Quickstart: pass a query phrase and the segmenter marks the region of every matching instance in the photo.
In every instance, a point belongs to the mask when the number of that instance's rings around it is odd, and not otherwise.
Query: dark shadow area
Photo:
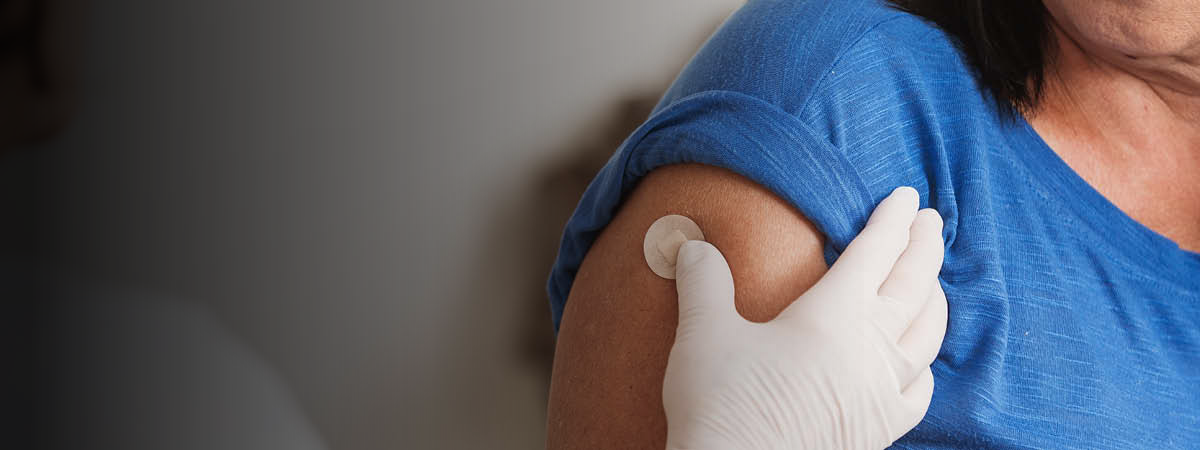
[[[464,329],[449,346],[438,389],[444,390],[439,397],[454,399],[445,411],[436,411],[424,419],[442,435],[454,436],[459,423],[474,423],[484,435],[495,437],[496,448],[518,445],[528,438],[528,416],[521,420],[513,414],[536,414],[544,424],[555,341],[546,287],[549,271],[556,257],[562,230],[588,184],[622,142],[645,120],[658,99],[658,94],[634,94],[615,102],[611,108],[589,123],[596,124],[580,131],[571,148],[553,152],[559,156],[535,171],[538,175],[529,179],[504,201],[490,206],[494,219],[486,225],[487,234],[473,259],[471,273],[463,275],[464,310],[456,311],[454,324]],[[451,439],[445,442],[447,449],[458,445]]]
[[[330,139],[332,152],[291,152],[292,130],[332,114],[303,104],[296,116],[248,117],[235,125],[203,122],[224,96],[181,95],[181,108],[141,100],[191,88],[191,69],[165,75],[129,67],[125,57],[159,62],[133,50],[177,45],[181,61],[195,52],[224,50],[207,41],[209,26],[174,34],[163,31],[187,23],[195,14],[169,14],[176,4],[145,15],[167,20],[102,45],[82,41],[85,10],[82,0],[11,0],[0,3],[0,299],[0,345],[8,369],[0,372],[0,448],[73,448],[69,443],[83,441],[100,450],[124,439],[186,439],[191,430],[233,441],[266,429],[279,437],[303,436],[267,419],[288,420],[289,410],[241,408],[240,404],[283,405],[325,420],[331,443],[382,441],[402,443],[412,429],[439,440],[438,448],[526,448],[539,417],[544,420],[555,342],[545,286],[564,226],[593,177],[625,139],[647,118],[662,89],[611,95],[600,108],[571,112],[590,119],[563,144],[535,144],[540,152],[512,152],[532,161],[465,205],[492,221],[468,236],[455,236],[435,222],[431,234],[407,236],[376,209],[395,208],[395,187],[411,188],[435,202],[464,202],[460,191],[438,189],[459,184],[443,163],[471,160],[420,157],[439,152],[495,151],[471,145],[403,146],[387,140],[378,152],[400,151],[403,158],[379,156],[377,160],[447,171],[411,183],[378,183],[389,189],[367,190],[376,180],[352,180],[367,164],[350,158],[377,158],[355,132],[407,141],[409,131],[382,132],[398,118],[375,113],[353,127],[295,133]],[[253,49],[277,47],[252,40],[215,73],[229,78],[204,89],[260,83],[280,88],[229,108],[278,99],[287,106],[301,102],[284,80],[241,80],[238,76],[277,73],[263,68],[292,64],[290,57],[257,65],[246,62]],[[408,246],[408,241],[477,240],[484,242],[470,257],[420,283],[390,283],[392,274],[437,260],[436,246]],[[200,153],[205,144],[162,150],[162,144],[244,132],[267,143],[246,155]],[[89,274],[118,286],[110,291],[87,284],[62,294],[74,257]],[[214,8],[201,24],[240,20],[253,39],[259,17]],[[338,88],[315,83],[315,97],[346,108],[375,100],[339,96]],[[381,239],[350,248],[366,240],[329,238],[322,228],[380,230]],[[299,372],[309,403],[291,403],[290,391],[263,398]],[[313,57],[302,45],[280,39],[279,48],[295,49],[306,61],[361,62],[367,56]],[[332,216],[315,224],[268,220],[259,205],[300,218]],[[87,72],[87,92],[80,92],[84,43],[91,62],[121,70]],[[179,120],[164,128],[146,125],[136,107]],[[376,163],[380,179],[403,179],[415,171]],[[142,20],[113,5],[96,5],[92,15]],[[313,292],[269,288],[263,279],[314,287]],[[246,258],[243,274],[206,263]],[[345,210],[337,208],[340,197],[313,200],[297,193],[347,194]],[[527,132],[501,128],[508,121],[481,124],[477,133]],[[240,181],[209,191],[208,176]],[[401,302],[429,302],[436,308],[388,308]],[[342,257],[291,263],[318,251]],[[389,91],[409,88],[389,78],[375,83]],[[331,82],[354,82],[358,74],[331,73]],[[299,313],[278,313],[256,304],[301,308]],[[243,247],[231,245],[257,235],[273,238]],[[452,222],[455,216],[429,208],[433,220]],[[121,263],[127,253],[137,253],[151,263]],[[308,27],[280,31],[280,36],[308,36]],[[185,226],[193,211],[209,212],[195,221],[196,232]],[[377,297],[378,303],[346,302],[347,296]],[[94,72],[111,75],[123,83],[99,83]],[[208,440],[192,439],[178,448],[202,448]],[[76,124],[71,124],[81,97],[86,101]],[[366,269],[352,266],[360,261],[384,261]],[[327,156],[354,145],[343,159]],[[454,320],[438,329],[443,312]],[[103,195],[71,195],[94,188]],[[98,438],[75,429],[110,433]],[[328,275],[311,280],[295,273]],[[242,420],[228,409],[260,420]],[[96,115],[121,119],[94,122]],[[141,279],[164,282],[142,287]],[[250,176],[261,170],[261,186]],[[393,40],[379,46],[393,52]]]
[[[0,416],[0,448],[37,448],[34,410],[40,405],[38,389],[44,374],[39,369],[38,343],[34,338],[44,300],[36,288],[39,282],[38,237],[35,166],[29,146],[51,139],[60,134],[71,118],[77,104],[83,6],[78,0],[8,0],[0,3],[0,160],[0,300],[0,348],[6,369],[0,372],[0,401],[4,406]]]

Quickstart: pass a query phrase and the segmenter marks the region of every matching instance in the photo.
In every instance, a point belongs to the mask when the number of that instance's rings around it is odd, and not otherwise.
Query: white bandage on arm
[[[656,220],[649,228],[645,236],[643,248],[646,261],[651,270],[660,277],[668,279],[675,279],[676,258],[680,245],[689,240],[704,240],[704,236],[697,224],[687,217],[679,215],[667,215]]]

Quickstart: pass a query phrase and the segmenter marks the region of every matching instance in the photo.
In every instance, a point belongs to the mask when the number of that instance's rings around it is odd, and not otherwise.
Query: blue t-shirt
[[[647,121],[624,142],[588,188],[566,229],[548,287],[556,327],[581,259],[639,179],[658,166],[677,163],[700,163],[727,168],[765,186],[807,216],[826,237],[825,258],[830,264],[860,230],[875,205],[895,187],[908,184],[920,191],[922,206],[936,208],[944,219],[945,261],[940,278],[949,302],[949,324],[943,347],[932,368],[937,384],[928,414],[918,427],[895,444],[899,448],[1035,447],[1040,448],[1200,448],[1200,254],[1190,252],[1128,217],[1071,170],[1023,119],[1005,120],[978,84],[949,38],[935,26],[873,0],[752,0],[726,21],[683,71]]]

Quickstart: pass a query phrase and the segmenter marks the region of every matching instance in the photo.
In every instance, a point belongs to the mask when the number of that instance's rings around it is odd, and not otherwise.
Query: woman
[[[559,334],[549,412],[550,447],[662,447],[666,431],[660,388],[676,322],[673,287],[639,267],[641,235],[652,220],[671,211],[691,216],[730,262],[739,312],[750,320],[769,320],[815,282],[865,222],[871,206],[898,185],[916,186],[923,206],[935,208],[944,219],[945,256],[940,281],[950,305],[947,335],[932,369],[936,387],[925,420],[895,444],[899,448],[990,447],[1183,448],[1200,440],[1200,246],[1200,75],[1200,4],[1184,0],[999,2],[975,1],[913,1],[898,8],[872,0],[751,1],[728,20],[681,74],[647,122],[629,138],[591,186],[568,225],[549,287]]]

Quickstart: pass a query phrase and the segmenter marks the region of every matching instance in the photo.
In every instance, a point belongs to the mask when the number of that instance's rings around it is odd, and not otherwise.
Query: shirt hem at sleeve
[[[671,164],[698,163],[724,168],[744,176],[770,190],[803,213],[826,237],[826,259],[831,262],[857,233],[872,209],[873,202],[865,183],[840,149],[820,138],[798,118],[771,104],[751,96],[731,91],[706,91],[677,100],[654,114],[629,137],[589,186],[566,228],[559,254],[548,284],[555,327],[560,323],[562,311],[580,263],[600,231],[611,221],[624,197],[642,177],[658,167]]]

